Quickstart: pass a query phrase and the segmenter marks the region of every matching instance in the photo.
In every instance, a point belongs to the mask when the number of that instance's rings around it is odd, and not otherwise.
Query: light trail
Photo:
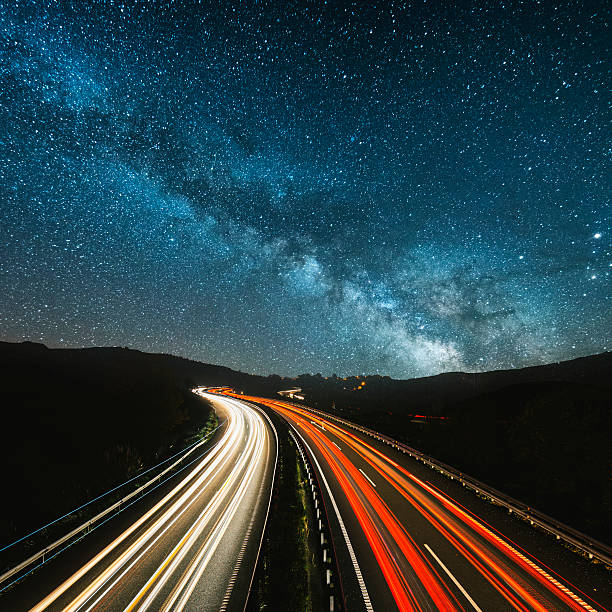
[[[478,609],[478,604],[456,580],[448,568],[429,546],[415,544],[407,528],[393,513],[375,488],[376,476],[393,488],[441,537],[457,551],[486,583],[514,609],[541,611],[560,609],[594,612],[596,608],[558,579],[539,562],[502,537],[477,517],[472,515],[442,492],[420,479],[371,444],[332,421],[301,407],[281,401],[258,398],[247,398],[271,407],[301,431],[320,454],[338,482],[368,541],[398,607],[402,610],[420,609],[434,603],[438,610],[461,608],[441,576],[432,564],[432,557],[444,571],[445,579],[453,583],[473,608]],[[330,435],[346,445],[346,449],[365,463],[366,471],[354,464]],[[418,596],[418,585],[425,587],[430,603]],[[406,571],[399,558],[405,559],[413,572]],[[424,549],[431,553],[430,559],[425,555]]]
[[[314,463],[319,471],[320,475],[330,499],[348,551],[355,573],[365,607],[367,612],[373,612],[373,609],[367,588],[365,584],[360,566],[357,559],[349,536],[345,525],[335,499],[328,482],[314,454],[310,451]],[[308,444],[302,435],[297,433],[303,443],[308,449]]]
[[[419,490],[409,484],[401,475],[409,478],[432,495],[457,518],[510,559],[512,563],[534,578],[572,610],[595,610],[591,606],[497,535],[408,471],[395,463],[392,470],[384,462],[390,463],[385,455],[350,432],[326,421],[338,436],[342,438],[408,500],[421,512],[421,508],[430,513],[431,518],[424,514],[433,524],[442,525],[475,555],[499,577],[490,583],[501,588],[505,597],[512,603],[517,604],[514,594],[503,585],[509,585],[533,610],[547,610],[529,591],[528,587],[510,571],[505,570],[503,565],[482,547],[475,538],[440,513]],[[473,560],[473,556],[466,554],[463,548],[456,546],[468,559]],[[456,543],[455,539],[448,534],[449,541]],[[420,503],[420,509],[414,502]],[[383,461],[375,461],[378,457]]]
[[[424,544],[425,548],[429,551],[432,556],[442,568],[470,603],[474,609],[478,612],[482,612],[481,608],[480,608],[465,589],[459,582],[449,569],[444,564],[430,547],[426,544]]]
[[[399,610],[422,610],[416,591],[425,586],[429,597],[438,611],[452,611],[458,609],[451,601],[453,597],[406,535],[401,525],[378,496],[367,478],[330,444],[326,444],[319,435],[323,431],[312,425],[308,418],[293,415],[301,428],[309,437],[321,453],[337,478],[370,545]],[[398,565],[396,555],[392,554],[389,548],[389,542],[395,543],[397,549],[402,551],[413,571],[418,577],[418,581],[410,580]],[[286,415],[292,413],[279,402],[268,402],[258,397],[259,402],[268,404],[276,410]],[[377,524],[381,518],[386,529],[383,533]]]
[[[62,599],[70,598],[60,606],[65,611],[90,610],[131,592],[128,605],[121,608],[127,611],[162,610],[183,610],[188,603],[202,576],[236,516],[239,508],[244,509],[245,494],[262,479],[266,468],[266,451],[270,444],[268,425],[257,411],[236,400],[225,398],[215,398],[227,413],[227,422],[223,436],[212,450],[162,499],[32,609],[37,612],[59,604]],[[178,534],[178,541],[154,568],[150,568],[153,550],[157,556]],[[225,474],[225,480],[220,487],[217,482],[219,474]]]
[[[233,488],[239,483],[234,494],[226,505],[224,512],[198,553],[193,559],[175,587],[173,594],[161,609],[168,610],[179,600],[175,610],[182,610],[194,589],[197,581],[217,547],[237,509],[247,486],[251,483],[263,451],[263,435],[265,428],[257,429],[255,435],[250,436],[248,444],[227,479],[187,533],[127,607],[125,612],[131,612],[136,609],[145,610],[149,608],[164,585],[168,583],[173,573],[190,550],[207,528],[210,521],[225,499],[224,493],[226,488]],[[158,582],[145,600],[137,607],[139,601],[155,582]],[[241,475],[246,467],[246,472]]]

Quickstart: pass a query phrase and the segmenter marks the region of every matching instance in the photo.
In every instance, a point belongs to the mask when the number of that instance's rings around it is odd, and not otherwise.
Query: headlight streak
[[[222,438],[206,457],[201,461],[160,501],[100,552],[34,607],[33,611],[44,610],[77,584],[79,580],[88,580],[87,575],[150,519],[154,517],[154,522],[114,560],[94,577],[63,609],[72,612],[78,610],[91,611],[107,597],[119,583],[180,519],[201,497],[202,492],[210,487],[212,477],[222,469],[229,468],[243,437],[247,433],[245,448],[241,451],[224,484],[210,499],[175,547],[128,605],[128,610],[149,608],[164,587],[170,585],[178,567],[199,539],[205,536],[205,541],[172,590],[163,610],[182,610],[186,605],[206,567],[230,525],[247,490],[261,468],[264,451],[269,440],[267,428],[260,414],[241,403],[229,398],[215,398],[223,403],[228,413],[227,426]]]
[[[188,532],[128,606],[126,612],[134,610],[145,593],[157,581],[151,592],[137,609],[144,611],[150,607],[161,590],[181,562],[204,531],[209,521],[225,499],[223,495],[226,488],[233,489],[241,472],[248,468],[242,477],[239,485],[226,507],[223,514],[176,586],[173,594],[160,610],[169,610],[175,602],[180,597],[176,610],[182,610],[185,606],[207,564],[217,547],[237,509],[245,490],[251,482],[263,450],[265,429],[261,421],[248,415],[252,431],[248,444],[226,481]]]
[[[112,589],[142,558],[198,499],[195,495],[190,502],[183,507],[181,511],[177,513],[157,535],[157,536],[149,541],[147,545],[120,574],[116,575],[114,580],[109,583],[110,577],[105,581],[99,587],[106,585],[106,588],[90,606],[85,610],[88,612],[94,608]],[[229,451],[229,446],[224,453],[203,475],[202,478],[209,477],[218,466]],[[151,528],[150,534],[154,533],[155,529],[158,524],[165,517],[161,517]],[[188,497],[187,493],[176,502],[179,503]],[[74,609],[69,606],[64,610],[70,610]],[[88,597],[90,598],[95,595],[95,591]],[[96,586],[92,583],[90,590]],[[86,595],[82,592],[80,599]],[[72,604],[77,605],[75,600]],[[126,561],[130,558],[127,555]],[[140,543],[136,542],[134,546]],[[135,546],[134,553],[137,549]]]
[[[383,453],[352,433],[317,415],[291,404],[259,398],[244,398],[266,404],[294,422],[309,436],[329,464],[359,520],[381,566],[394,597],[400,584],[406,584],[403,576],[394,576],[384,562],[384,555],[376,555],[377,537],[368,521],[359,519],[361,510],[357,507],[359,494],[364,495],[383,521],[384,525],[396,540],[411,565],[420,558],[439,576],[425,555],[417,548],[414,555],[406,547],[401,534],[412,540],[402,524],[398,532],[395,518],[370,484],[365,482],[361,473],[339,453],[340,447],[325,436],[326,430],[340,439],[400,493],[425,519],[448,540],[491,585],[517,610],[545,610],[550,609],[541,594],[548,592],[550,603],[561,602],[572,610],[587,610],[591,612],[595,609],[514,547],[466,512],[451,500],[409,472]],[[520,570],[545,588],[545,592],[537,592],[516,570]],[[480,537],[497,552],[485,549],[479,541]],[[435,581],[424,584],[429,592]],[[422,571],[415,571],[416,576],[422,577]],[[425,493],[434,497],[434,502]]]
[[[189,599],[208,562],[214,553],[227,528],[230,524],[240,504],[244,493],[252,481],[263,452],[266,430],[260,422],[257,437],[256,453],[254,457],[250,455],[245,461],[249,466],[236,493],[232,499],[222,519],[209,539],[208,546],[203,546],[199,554],[191,564],[193,569],[185,573],[177,588],[177,592],[184,588],[183,594],[175,607],[176,612],[183,610]],[[173,601],[169,601],[161,610],[165,611],[171,608]]]
[[[201,439],[196,441],[174,454],[161,461],[157,464],[135,474],[136,475],[77,507],[50,522],[1,548],[0,553],[52,526],[69,516],[73,515],[114,492],[119,490],[129,484],[140,479],[145,475],[178,457],[179,455],[188,456],[193,450],[207,441],[207,439]],[[213,430],[206,436],[209,437],[224,424],[224,420]],[[177,463],[174,463],[170,469],[176,467]],[[165,470],[162,474],[158,474],[155,478],[166,473]]]
[[[117,573],[139,550],[145,546],[162,527],[167,526],[155,541],[157,541],[188,508],[197,501],[197,496],[192,497],[194,493],[202,491],[206,482],[222,463],[231,450],[231,443],[238,440],[240,416],[235,414],[228,418],[230,425],[228,429],[227,442],[218,448],[221,448],[208,467],[186,491],[173,503],[169,507],[137,540],[75,599],[64,610],[65,612],[77,610],[101,587]],[[153,508],[137,521],[112,543],[64,584],[71,585],[124,540],[183,488],[186,481],[193,479],[201,468],[200,465]],[[136,561],[146,552],[147,548]],[[111,587],[118,581],[116,580]]]

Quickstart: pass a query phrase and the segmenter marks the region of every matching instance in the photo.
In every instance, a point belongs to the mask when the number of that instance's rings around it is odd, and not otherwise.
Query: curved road
[[[565,610],[586,611],[606,610],[586,593],[594,591],[589,583],[573,585],[445,492],[441,483],[439,489],[415,461],[366,435],[349,430],[318,414],[290,403],[260,398],[244,398],[267,406],[283,416],[294,429],[311,456],[321,485],[341,571],[342,585],[348,610],[412,610],[416,611],[465,610],[480,612],[512,610],[531,611]]]
[[[212,396],[200,388],[199,393],[212,401],[220,419],[227,419],[222,435],[206,455],[163,496],[148,508],[144,508],[139,518],[101,549],[96,551],[80,568],[64,578],[49,594],[30,609],[36,611],[48,610],[115,611],[243,610],[250,586],[268,511],[277,450],[273,428],[265,415],[237,400]]]

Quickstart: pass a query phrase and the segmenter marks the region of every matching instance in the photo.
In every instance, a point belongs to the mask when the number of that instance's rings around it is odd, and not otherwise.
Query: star
[[[559,9],[555,3],[535,3],[526,29],[524,10],[515,2],[477,14],[461,3],[396,4],[392,14],[373,3],[355,3],[348,13],[331,3],[245,3],[238,13],[230,3],[200,3],[188,9],[180,3],[80,3],[31,2],[28,10],[9,2],[2,16],[3,135],[0,140],[1,184],[0,322],[4,340],[41,340],[51,346],[117,345],[174,354],[257,373],[380,373],[402,379],[453,370],[480,371],[558,361],[601,351],[612,342],[609,294],[601,270],[608,270],[606,198],[609,188],[603,155],[608,118],[600,97],[610,78],[601,65],[601,50],[608,42],[600,13]],[[576,287],[591,281],[587,300],[576,299]]]

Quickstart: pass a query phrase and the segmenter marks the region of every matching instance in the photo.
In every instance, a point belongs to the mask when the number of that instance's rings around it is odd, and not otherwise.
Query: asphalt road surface
[[[593,585],[570,582],[484,519],[490,506],[475,496],[471,509],[445,491],[447,479],[434,480],[423,466],[408,456],[351,429],[344,428],[316,413],[290,403],[245,397],[272,408],[292,425],[311,456],[320,481],[342,575],[342,586],[348,610],[404,610],[427,611],[449,610],[492,611],[606,610],[595,599]],[[515,520],[517,530],[532,531]]]
[[[221,420],[227,420],[209,451],[159,496],[138,509],[138,514],[130,523],[85,556],[81,553],[83,563],[62,576],[61,557],[53,561],[54,575],[62,578],[48,585],[48,595],[24,605],[28,598],[28,577],[16,590],[0,600],[1,609],[126,611],[243,610],[257,559],[268,510],[277,451],[275,437],[271,424],[263,413],[235,399],[208,395],[202,389],[201,394],[212,401]],[[44,568],[33,576],[37,585],[45,578]],[[86,546],[87,537],[80,546]]]

